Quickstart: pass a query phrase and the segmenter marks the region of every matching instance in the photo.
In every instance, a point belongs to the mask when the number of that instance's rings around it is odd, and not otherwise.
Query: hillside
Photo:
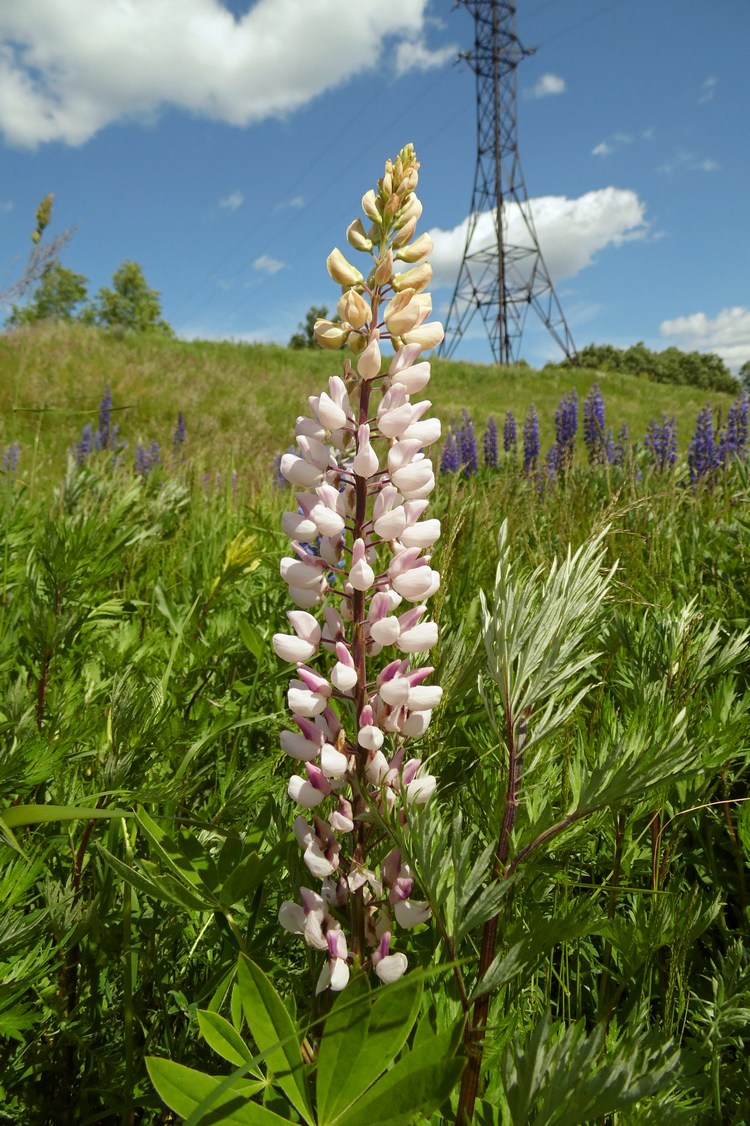
[[[223,470],[232,462],[244,476],[260,480],[270,473],[274,456],[290,444],[293,414],[305,412],[307,396],[324,388],[327,376],[340,371],[341,354],[290,350],[277,345],[175,340],[153,336],[116,336],[79,325],[43,324],[0,335],[0,448],[19,442],[22,474],[41,478],[58,473],[67,452],[87,422],[96,426],[99,402],[108,383],[113,395],[113,418],[130,448],[156,440],[169,451],[178,411],[182,411],[187,427],[187,453],[206,469]],[[500,426],[506,410],[513,410],[520,425],[532,402],[540,415],[542,450],[553,440],[553,413],[561,396],[575,387],[581,401],[597,378],[605,397],[608,424],[616,432],[624,422],[635,440],[642,438],[650,419],[664,412],[677,417],[680,452],[684,452],[698,412],[710,396],[699,388],[658,384],[628,375],[548,367],[539,372],[524,366],[504,370],[494,366],[435,360],[429,392],[434,412],[446,426],[466,409],[471,413],[480,437],[488,416],[494,414]],[[732,397],[713,392],[711,402],[725,410]]]

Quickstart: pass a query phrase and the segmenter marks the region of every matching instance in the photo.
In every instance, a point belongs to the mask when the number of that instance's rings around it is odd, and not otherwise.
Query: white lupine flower
[[[366,424],[359,426],[357,443],[358,449],[353,462],[353,470],[359,475],[366,478],[372,477],[379,470],[379,462],[378,457],[370,442],[370,427]]]
[[[405,548],[416,547],[423,549],[430,547],[440,538],[441,526],[439,519],[434,518],[416,523],[406,527],[398,536],[399,541]]]
[[[288,781],[288,794],[303,810],[320,808],[320,816],[297,816],[293,828],[307,869],[322,882],[323,896],[301,887],[301,904],[282,903],[279,924],[327,955],[316,989],[342,990],[349,980],[349,951],[339,919],[348,915],[352,895],[359,895],[357,950],[370,947],[372,971],[385,983],[397,980],[407,969],[406,956],[391,951],[390,926],[412,927],[429,919],[429,907],[413,897],[413,878],[399,857],[382,862],[382,883],[367,856],[368,844],[352,808],[353,786],[365,809],[407,813],[408,807],[429,800],[437,781],[422,771],[419,758],[406,758],[403,740],[422,735],[441,700],[442,688],[424,682],[435,671],[430,666],[412,668],[413,657],[437,643],[438,630],[423,602],[439,588],[440,578],[424,552],[440,537],[440,521],[423,518],[435,479],[432,463],[423,451],[440,437],[440,420],[427,417],[430,401],[411,402],[409,396],[426,388],[431,368],[419,355],[443,334],[440,326],[426,322],[432,311],[428,235],[412,241],[422,206],[415,194],[418,166],[410,145],[388,163],[377,190],[363,196],[363,208],[375,227],[368,233],[357,219],[346,234],[350,245],[367,253],[376,246],[367,279],[336,248],[327,259],[330,274],[345,290],[338,303],[341,324],[320,320],[313,331],[323,348],[347,348],[342,374],[329,377],[328,390],[308,397],[310,416],[296,419],[297,452],[281,457],[282,474],[297,489],[298,512],[285,512],[281,525],[295,551],[281,561],[280,572],[298,609],[288,614],[294,633],[273,634],[276,655],[298,666],[286,695],[297,729],[280,733],[281,749],[301,765]],[[381,380],[381,342],[391,337],[397,350]],[[377,654],[389,645],[401,654],[378,671]],[[394,255],[414,268],[394,274]],[[323,602],[324,628],[311,610]],[[339,870],[339,853],[346,848],[345,877]]]
[[[314,465],[295,454],[287,453],[282,456],[280,464],[280,470],[282,474],[290,484],[305,487],[312,487],[321,483],[323,478],[322,472]]]
[[[326,392],[322,392],[319,398],[317,406],[317,415],[324,427],[330,431],[341,429],[347,424],[347,416],[343,408],[330,397]]]

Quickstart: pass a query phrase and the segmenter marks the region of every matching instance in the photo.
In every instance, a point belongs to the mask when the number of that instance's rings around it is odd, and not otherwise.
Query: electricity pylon
[[[517,135],[517,64],[529,53],[520,44],[515,32],[516,3],[512,0],[456,0],[469,10],[475,21],[475,47],[463,56],[476,75],[477,109],[477,157],[472,200],[463,259],[447,317],[441,355],[452,356],[477,311],[481,312],[495,362],[505,364],[517,361],[528,309],[532,306],[568,358],[575,359],[575,347],[540,249],[521,167]],[[481,220],[483,229],[491,222],[491,239],[475,237]]]

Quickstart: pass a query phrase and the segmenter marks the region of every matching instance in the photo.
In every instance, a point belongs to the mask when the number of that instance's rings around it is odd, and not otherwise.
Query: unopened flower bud
[[[358,355],[367,347],[367,337],[358,332],[352,331],[347,338],[347,345],[353,354]]]
[[[398,233],[391,243],[394,250],[402,247],[410,241],[416,229],[417,221],[417,217],[413,217],[401,225],[397,222],[397,227],[401,226]]]
[[[344,286],[353,286],[362,281],[362,273],[358,270],[347,261],[338,248],[335,248],[329,255],[326,261],[328,271],[333,280]]]
[[[374,222],[380,224],[382,217],[382,213],[379,204],[381,203],[376,196],[375,191],[371,189],[363,195],[361,203],[364,213]]]
[[[359,329],[371,318],[372,312],[370,305],[355,289],[350,288],[342,295],[337,305],[337,309],[342,321],[347,322],[354,329]]]
[[[373,243],[371,239],[367,237],[361,219],[357,218],[347,227],[346,236],[347,240],[352,247],[358,251],[367,252],[371,251]]]
[[[413,242],[406,245],[402,245],[395,255],[396,259],[409,263],[415,263],[431,254],[434,248],[434,244],[432,239],[429,234],[425,232]]]
[[[392,284],[394,289],[397,293],[401,292],[407,288],[411,288],[418,292],[423,289],[429,284],[432,277],[432,267],[427,261],[403,273],[394,275],[392,279]]]
[[[372,275],[372,282],[374,286],[387,284],[391,280],[391,276],[393,272],[393,256],[392,252],[389,248],[379,260],[375,269]]]
[[[371,379],[376,377],[380,374],[381,360],[381,356],[377,336],[373,336],[360,356],[357,363],[357,370],[360,376],[365,379]]]
[[[313,331],[316,339],[319,345],[324,348],[333,350],[341,347],[346,341],[350,331],[349,327],[324,319],[320,318],[315,322]]]
[[[403,334],[403,341],[408,344],[413,343],[418,344],[424,350],[432,349],[441,343],[444,337],[444,329],[440,322],[435,321],[423,324]]]

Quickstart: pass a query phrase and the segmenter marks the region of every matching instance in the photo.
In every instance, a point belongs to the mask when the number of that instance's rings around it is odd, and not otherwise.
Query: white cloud
[[[235,211],[244,203],[245,196],[238,190],[233,191],[227,196],[219,200],[219,208]]]
[[[25,0],[21,3],[0,3],[0,129],[10,143],[28,147],[53,140],[80,145],[110,123],[125,118],[151,118],[166,105],[238,126],[269,117],[287,114],[361,73],[381,68],[389,54],[397,63],[404,39],[419,46],[416,65],[433,65],[440,54],[420,47],[428,0],[358,0],[355,5],[336,0],[259,0],[239,19],[217,0],[46,0]]]
[[[714,98],[718,79],[714,76],[709,76],[702,84],[699,92],[698,103],[703,104],[710,102]]]
[[[282,261],[266,255],[262,255],[253,261],[253,269],[272,275],[275,274],[285,267],[286,263]]]
[[[607,187],[573,199],[556,196],[542,197],[528,201],[538,240],[548,270],[554,282],[574,276],[593,262],[595,254],[609,246],[618,246],[629,240],[644,238],[648,232],[644,205],[634,191]],[[454,285],[464,253],[468,219],[451,230],[432,229],[430,233],[436,246],[431,259],[434,272],[434,285]],[[506,204],[507,231],[506,244],[530,249],[532,245],[524,218],[518,203]],[[471,248],[472,252],[491,246],[495,242],[494,213],[486,212],[479,216]],[[523,261],[518,276],[511,282],[523,285]]]
[[[395,68],[397,76],[401,76],[411,70],[417,70],[424,71],[443,66],[447,63],[456,60],[458,53],[458,48],[453,44],[433,50],[429,49],[422,39],[401,41],[397,46],[395,58]]]
[[[559,95],[565,92],[566,86],[564,79],[551,73],[541,76],[535,84],[526,91],[527,97],[540,98],[548,96]]]
[[[712,159],[705,159],[699,163],[698,168],[703,171],[710,172],[720,169],[719,163]]]
[[[606,142],[600,142],[592,151],[592,155],[603,156],[608,156],[614,151],[611,145]]]
[[[298,209],[304,207],[306,202],[304,196],[298,195],[289,200],[288,205],[290,208],[294,208]]]
[[[661,336],[674,338],[680,347],[693,351],[707,351],[717,353],[735,371],[750,358],[750,308],[737,306],[723,309],[713,319],[702,312],[664,321],[660,326]]]

